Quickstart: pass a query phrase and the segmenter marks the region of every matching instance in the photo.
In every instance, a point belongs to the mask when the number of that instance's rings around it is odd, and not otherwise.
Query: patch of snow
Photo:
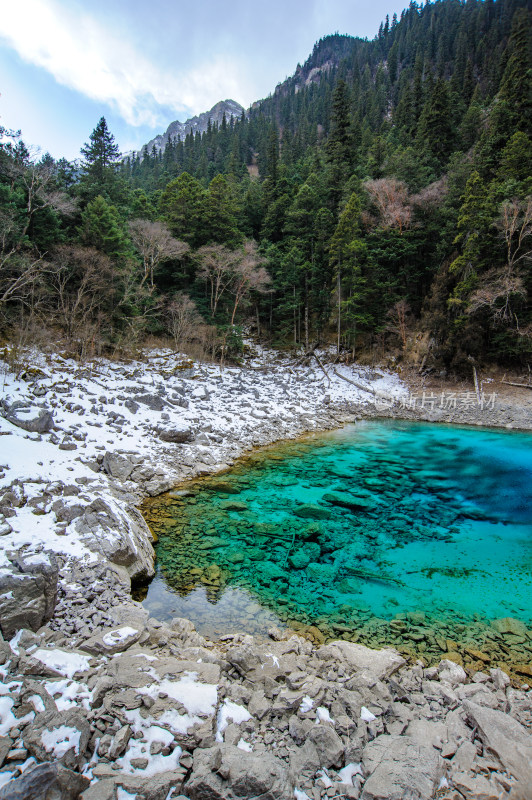
[[[353,777],[357,775],[363,776],[363,773],[361,763],[350,763],[338,772],[339,777],[341,782],[349,785],[353,785]]]
[[[8,772],[0,772],[0,788],[7,784],[17,773],[17,770],[16,770],[12,772],[6,771]]]
[[[369,723],[375,720],[376,716],[366,708],[367,707],[362,706],[360,716],[361,719],[367,723]]]
[[[253,746],[242,738],[241,737],[237,745],[238,748],[241,749],[246,752],[252,752],[253,750]]]
[[[123,627],[110,632],[109,632],[102,637],[104,644],[110,647],[125,641],[138,633],[138,630],[128,626]]]
[[[27,722],[33,721],[35,715],[33,711],[21,718],[16,718],[12,712],[14,701],[10,696],[2,696],[0,699],[0,736],[6,736],[12,728],[16,728]]]
[[[50,730],[44,730],[41,735],[42,745],[47,752],[51,753],[58,759],[62,758],[69,750],[73,749],[76,756],[79,755],[79,747],[81,732],[76,728],[63,725]]]
[[[307,695],[303,699],[300,705],[299,709],[301,713],[307,713],[312,710],[314,705],[314,701]]]
[[[33,707],[35,712],[40,713],[45,712],[45,705],[41,697],[37,694],[29,697],[28,700]]]
[[[316,724],[319,724],[321,722],[329,722],[334,724],[334,720],[331,718],[330,713],[328,709],[324,707],[318,707],[316,710]]]
[[[223,742],[223,733],[227,727],[230,720],[236,724],[240,724],[251,719],[251,715],[245,707],[235,703],[229,699],[225,699],[218,712],[217,718],[217,722],[215,739],[219,742]]]
[[[332,782],[325,770],[322,769],[317,772],[317,774],[322,782],[326,790],[332,786]]]
[[[273,663],[278,669],[280,665],[278,657],[271,653],[266,653],[265,656],[268,657],[272,658]]]
[[[9,642],[10,647],[12,651],[15,655],[19,655],[19,642],[21,637],[23,633],[23,629],[19,629]]]
[[[68,710],[81,704],[86,711],[91,709],[92,693],[88,688],[86,684],[73,681],[67,679],[60,681],[49,681],[44,684],[47,692],[54,700],[58,711]]]
[[[116,793],[117,800],[136,800],[138,794],[132,794],[128,792],[122,787],[118,786],[117,789],[117,795]]]
[[[128,774],[137,774],[147,777],[163,772],[177,769],[182,751],[177,745],[170,755],[151,755],[150,751],[152,743],[159,743],[167,748],[174,740],[173,734],[156,724],[150,724],[152,718],[144,719],[141,729],[142,738],[136,739],[130,739],[127,751],[124,756],[117,760],[120,770]],[[138,758],[145,758],[148,762],[147,766],[142,769],[132,766],[131,761]]]
[[[86,672],[89,668],[90,656],[86,656],[76,653],[71,653],[58,649],[39,649],[31,655],[51,669],[67,678],[72,679],[76,673]]]
[[[197,681],[197,673],[191,672],[186,672],[183,677],[176,681],[165,679],[159,683],[137,689],[137,693],[150,695],[155,699],[161,691],[183,705],[189,714],[198,714],[207,716],[213,714],[218,700],[217,685],[201,683]]]

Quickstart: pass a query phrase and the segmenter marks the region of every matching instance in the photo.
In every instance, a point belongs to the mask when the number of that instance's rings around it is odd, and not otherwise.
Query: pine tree
[[[203,224],[205,193],[199,181],[184,171],[180,176],[169,183],[162,194],[159,203],[159,210],[163,218],[167,223],[173,235],[177,238],[185,241],[193,247],[197,247],[207,242],[209,233]]]
[[[330,125],[330,131],[326,146],[326,155],[331,169],[330,178],[330,187],[333,206],[337,207],[340,200],[344,183],[351,171],[352,157],[352,143],[350,133],[349,96],[347,83],[341,78],[337,83],[332,98]]]
[[[82,223],[80,231],[84,244],[94,247],[114,259],[120,259],[128,254],[128,246],[126,238],[123,232],[116,208],[109,204],[100,194],[93,200],[89,202],[82,216]]]
[[[80,184],[81,193],[85,200],[89,200],[99,195],[104,195],[113,200],[116,189],[116,167],[120,152],[113,136],[108,129],[106,121],[103,116],[96,127],[90,135],[90,141],[81,148],[81,153],[84,157],[82,172],[82,178]]]
[[[500,86],[499,99],[506,103],[510,110],[512,124],[518,129],[530,135],[532,134],[532,72],[531,31],[531,13],[525,9],[521,9],[515,12],[512,24],[512,31],[508,46],[509,56]]]
[[[454,140],[454,133],[452,125],[450,97],[446,82],[440,77],[436,82],[433,90],[425,105],[419,121],[418,130],[418,140],[438,161],[442,167],[452,152]]]

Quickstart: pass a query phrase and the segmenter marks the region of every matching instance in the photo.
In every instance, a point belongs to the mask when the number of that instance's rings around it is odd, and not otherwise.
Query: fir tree
[[[81,148],[81,153],[84,157],[80,187],[81,193],[85,200],[89,200],[99,195],[105,195],[110,199],[114,199],[113,196],[116,192],[116,167],[120,152],[113,136],[108,129],[106,121],[103,116],[90,136],[90,141]]]

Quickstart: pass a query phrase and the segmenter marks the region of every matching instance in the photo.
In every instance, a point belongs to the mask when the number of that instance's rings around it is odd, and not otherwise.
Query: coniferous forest
[[[103,117],[81,149],[80,162],[30,154],[20,133],[3,129],[0,150],[0,330],[3,340],[22,343],[54,336],[81,358],[104,352],[113,354],[165,336],[192,355],[237,358],[242,348],[242,330],[249,329],[275,346],[311,347],[334,343],[343,358],[382,359],[386,354],[447,373],[461,374],[470,362],[525,367],[532,358],[532,15],[527,0],[439,0],[422,5],[412,2],[399,18],[385,19],[373,41],[336,34],[320,39],[306,63],[239,119],[227,119],[185,139],[171,139],[163,151],[146,149],[123,160]]]

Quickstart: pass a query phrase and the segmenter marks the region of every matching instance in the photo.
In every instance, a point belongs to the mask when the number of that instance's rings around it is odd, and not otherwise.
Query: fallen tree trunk
[[[502,380],[501,383],[512,386],[517,387],[531,389],[532,391],[532,385],[530,384],[519,383],[517,382],[506,381]]]

